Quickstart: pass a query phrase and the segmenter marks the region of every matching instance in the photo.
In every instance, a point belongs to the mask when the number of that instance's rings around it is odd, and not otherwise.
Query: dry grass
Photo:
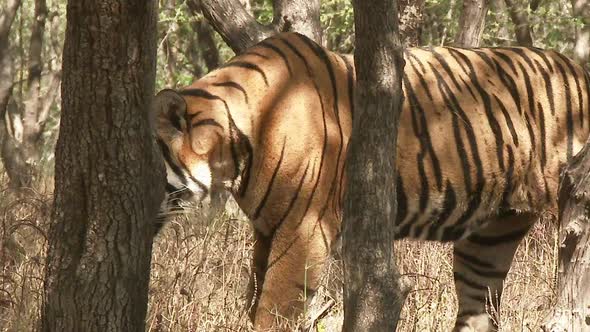
[[[154,244],[147,331],[250,331],[245,295],[249,276],[252,241],[250,224],[226,214],[212,222],[178,220],[165,228]],[[42,280],[44,269],[45,232],[49,217],[50,195],[31,192],[23,198],[11,196],[0,190],[0,331],[31,331],[38,317],[42,294]],[[449,331],[455,315],[456,303],[452,279],[450,246],[436,243],[419,243],[404,241],[396,244],[396,253],[402,273],[413,281],[414,285],[403,311],[399,331]],[[539,223],[518,250],[514,265],[508,278],[502,303],[500,327],[504,331],[536,331],[554,295],[552,278],[555,270],[555,258],[554,249],[555,229],[547,223]],[[322,288],[312,303],[309,313],[313,314],[317,308],[331,301],[336,303],[316,324],[313,331],[339,331],[342,319],[341,292],[341,264],[333,259],[327,265]],[[300,326],[296,321],[291,326]]]

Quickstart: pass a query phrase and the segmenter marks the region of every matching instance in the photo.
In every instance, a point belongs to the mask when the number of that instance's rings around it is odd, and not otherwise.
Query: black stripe
[[[267,39],[256,45],[262,47],[272,50],[280,56],[284,63],[287,68],[290,77],[294,76],[293,75],[292,69],[290,65],[287,57],[283,51],[281,49],[274,45]]]
[[[484,246],[495,246],[520,241],[528,232],[529,228],[527,228],[518,230],[513,232],[500,235],[487,236],[485,235],[472,234],[467,238],[470,242]]]
[[[482,285],[478,283],[467,278],[458,272],[454,272],[453,274],[455,282],[459,281],[460,282],[464,284],[473,289],[474,289],[487,292],[489,288],[486,285]]]
[[[501,65],[494,59],[494,63],[496,68],[496,71],[499,75],[500,79],[510,94],[514,102],[514,104],[518,111],[518,113],[522,115],[523,111],[520,99],[520,95],[518,87],[511,75],[505,72]]]
[[[531,119],[530,121],[529,113],[525,113],[525,120],[531,141],[532,150],[533,152],[536,151],[536,143],[535,134],[531,124]]]
[[[454,84],[457,89],[461,92],[462,92],[462,88],[460,84],[458,82],[456,78],[457,75],[452,70],[444,57],[440,54],[434,50],[432,50],[432,54],[433,54],[435,59],[440,63],[443,69],[444,69],[448,76]],[[446,49],[451,53],[452,53],[450,48]]]
[[[465,264],[461,265],[466,268],[471,272],[476,275],[480,277],[492,279],[499,279],[504,280],[507,275],[508,271],[490,270],[482,270],[474,266],[467,264]]]
[[[257,65],[249,62],[243,61],[233,61],[225,64],[221,66],[221,68],[225,68],[234,67],[246,69],[255,71],[259,73],[262,77],[266,86],[268,87],[269,85],[267,77],[263,70]]]
[[[163,141],[163,140],[159,138],[158,137],[157,142],[162,152],[162,154],[166,163],[167,163],[170,168],[176,175],[180,180],[183,185],[187,184],[186,178],[184,174],[177,164],[173,160],[168,147]]]
[[[546,134],[545,119],[544,110],[540,102],[537,102],[537,107],[539,110],[539,120],[540,134],[541,156],[541,169],[544,170],[547,163],[546,148]]]
[[[555,63],[561,75],[564,82],[563,86],[565,91],[566,111],[566,121],[567,143],[567,160],[570,160],[573,155],[573,117],[572,100],[571,92],[569,86],[567,77],[564,69],[562,65],[558,62]],[[552,94],[550,101],[551,103],[553,100],[553,96]],[[552,115],[554,112],[552,108]]]
[[[199,120],[199,121],[192,125],[192,127],[205,126],[209,125],[210,126],[215,126],[223,129],[223,126],[216,121],[216,120],[208,118],[208,119]]]
[[[491,106],[491,101],[490,97],[480,83],[473,64],[467,56],[459,52],[458,55],[464,61],[470,70],[469,75],[472,84],[476,89],[483,102],[485,113],[496,143],[496,151],[499,167],[503,172],[505,169],[503,152],[504,140],[501,128],[495,116]],[[475,53],[479,55],[487,57],[488,56],[479,52]]]
[[[308,160],[303,174],[294,193],[294,194],[290,201],[288,206],[283,215],[279,220],[277,224],[277,227],[283,223],[283,222],[287,217],[291,211],[301,191],[302,186],[307,175],[308,170],[310,165],[310,161]]]
[[[395,225],[400,225],[406,217],[408,210],[408,206],[407,197],[404,189],[403,180],[401,176],[398,171],[396,186],[397,208],[395,223]]]
[[[505,185],[501,203],[500,204],[500,209],[505,209],[509,208],[510,204],[510,198],[512,194],[513,187],[514,163],[515,162],[512,147],[508,145],[507,147],[508,161],[508,166],[505,179]]]
[[[475,256],[467,254],[462,252],[456,248],[455,247],[453,253],[463,261],[471,265],[486,269],[496,269],[495,265],[480,259]]]
[[[533,52],[541,58],[545,64],[546,68],[548,68],[551,73],[554,73],[554,70],[545,53],[545,52],[535,48],[528,48],[528,50]]]
[[[207,91],[203,89],[186,89],[178,91],[180,92],[178,93],[183,96],[189,96],[203,98],[210,100],[221,100],[221,98],[215,95],[214,95]],[[196,114],[192,115],[195,116]]]
[[[243,93],[244,99],[246,104],[249,104],[249,98],[247,93],[245,89],[239,84],[235,82],[231,81],[225,81],[227,82],[213,83],[212,85],[220,87],[224,87],[233,88],[238,90]]]
[[[456,208],[457,202],[456,194],[450,181],[447,179],[445,192],[445,196],[442,209],[436,218],[431,224],[428,235],[427,239],[432,240],[436,240],[436,232],[440,227],[445,225],[452,214]]]
[[[252,50],[248,50],[240,54],[241,55],[250,55],[259,57],[265,59],[269,59],[269,57],[265,55],[258,52]]]
[[[526,55],[523,49],[517,48],[511,48],[510,50],[524,60],[526,63],[535,74],[537,73],[536,68],[533,63],[531,59],[528,55]]]
[[[338,176],[338,172],[340,169],[340,161],[341,163],[344,140],[340,119],[338,102],[339,102],[338,92],[334,70],[331,62],[325,50],[306,36],[297,33],[295,35],[301,39],[320,59],[324,64],[328,73],[332,89],[333,103],[333,109],[336,121],[338,127],[339,139],[338,151],[335,168],[334,175],[332,179],[328,197],[327,197],[323,207],[319,216],[321,218],[329,202],[330,198],[334,192]]]
[[[410,50],[406,52],[404,52],[405,57],[406,55],[409,60],[415,60],[415,61],[419,66],[421,68],[422,74],[426,72],[426,69],[422,62],[418,57],[414,55],[414,50]],[[417,69],[416,72],[418,72]]]
[[[545,85],[547,96],[549,103],[550,110],[552,115],[555,115],[555,103],[553,89],[550,75],[546,72],[546,70],[542,67],[540,63],[535,60],[534,60],[536,64],[539,68],[540,73],[543,78]],[[564,76],[563,69],[559,63],[555,63],[558,65],[558,68],[563,78]],[[570,109],[571,107],[571,101],[568,97],[567,100],[570,104]],[[569,97],[569,92],[568,95]]]
[[[286,138],[283,139],[283,144],[279,158],[272,175],[269,183],[266,189],[266,191],[262,199],[256,209],[253,215],[253,220],[257,219],[260,215],[261,211],[264,207],[269,196],[273,185],[283,160],[285,148],[286,146]]]
[[[320,102],[320,107],[322,112],[323,128],[323,133],[324,137],[318,173],[307,204],[299,223],[303,222],[303,220],[308,211],[310,207],[317,190],[320,181],[327,148],[327,132],[326,113],[325,108],[319,88],[315,79],[315,75],[311,69],[307,60],[299,50],[287,40],[283,38],[279,38],[305,65],[307,73],[311,80]]]
[[[513,73],[517,76],[518,76],[518,73],[514,64],[514,63],[510,57],[504,53],[503,53],[498,49],[491,50],[498,58],[503,60],[512,70]]]
[[[583,70],[584,80],[584,84],[586,92],[586,104],[583,105],[582,109],[584,109],[584,108],[590,113],[590,110],[588,108],[590,104],[590,78],[588,72],[585,70]],[[588,126],[590,127],[590,114],[587,116],[588,122]]]
[[[519,145],[518,134],[517,134],[511,117],[510,114],[500,99],[494,94],[495,95],[493,95],[497,103],[500,107],[500,109],[503,114],[506,121],[507,126],[510,132],[512,139],[512,140],[516,147],[520,146]]]
[[[534,119],[535,117],[535,110],[534,95],[530,79],[530,77],[524,67],[521,63],[518,63],[520,69],[521,69],[523,76],[526,89],[529,107],[529,111],[532,115]]]
[[[209,193],[209,188],[204,184],[193,176],[190,172],[187,171],[186,175],[187,175],[189,179],[199,187],[203,192],[203,196],[207,196]],[[184,162],[182,160],[178,160],[178,161],[182,167],[183,168],[187,170],[188,170],[188,168]]]
[[[456,102],[454,105],[451,100],[453,97],[452,93],[444,81],[440,74],[432,64],[430,64],[432,70],[437,80],[439,90],[445,102],[447,108],[451,110],[452,118],[452,122],[456,149],[461,161],[461,164],[463,172],[466,192],[468,192],[472,189],[471,172],[466,150],[464,145],[464,141],[461,136],[461,132],[459,126],[459,120],[460,112],[455,110]],[[475,139],[475,135],[470,131],[471,127],[470,121],[466,123],[465,130],[468,135],[470,142]],[[449,94],[450,98],[446,96]]]
[[[218,100],[223,103],[227,114],[229,126],[230,148],[234,165],[234,177],[231,182],[234,182],[242,172],[242,180],[238,192],[240,196],[244,196],[249,183],[250,173],[250,169],[252,164],[253,150],[248,138],[235,124],[228,105],[226,101],[218,96],[214,95],[207,91],[202,89],[186,89],[179,92],[181,95],[205,98],[209,100]],[[237,144],[238,142],[245,147],[247,155],[247,160],[245,162],[238,157]],[[192,116],[195,116],[200,113],[197,113]]]
[[[429,100],[433,101],[434,100],[428,84],[425,80],[422,74],[419,73],[415,66],[413,61],[411,60],[410,59],[409,63],[412,68],[416,73],[416,75],[415,75],[418,79],[422,88],[422,89],[427,95],[429,99]],[[422,66],[421,62],[419,64]]]
[[[442,190],[442,173],[440,163],[432,145],[432,141],[429,132],[425,113],[426,113],[420,104],[418,99],[407,75],[404,74],[403,82],[408,101],[409,101],[412,118],[412,125],[414,129],[415,136],[419,139],[421,146],[421,151],[420,162],[422,165],[422,172],[423,170],[423,160],[427,152],[429,154],[438,190]],[[419,118],[420,126],[418,124],[416,118]]]
[[[583,100],[581,88],[579,80],[577,73],[570,60],[562,54],[555,52],[554,54],[558,56],[566,65],[569,71],[569,76],[573,77],[575,81],[577,94],[578,98],[578,108],[579,114],[580,128],[583,128],[584,117],[584,113]]]

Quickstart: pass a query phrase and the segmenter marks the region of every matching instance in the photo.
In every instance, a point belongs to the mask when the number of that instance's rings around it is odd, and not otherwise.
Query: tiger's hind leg
[[[503,288],[504,280],[509,270],[518,245],[534,223],[539,218],[532,214],[511,214],[509,215],[495,218],[465,239],[459,241],[454,244],[454,255],[453,264],[455,285],[458,298],[458,313],[453,331],[459,332],[476,331],[496,331],[499,317],[491,318],[489,314],[497,313]]]

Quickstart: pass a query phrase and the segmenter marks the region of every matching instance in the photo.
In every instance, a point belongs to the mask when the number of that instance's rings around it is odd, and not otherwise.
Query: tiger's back
[[[555,215],[559,171],[571,156],[581,149],[588,135],[590,119],[587,73],[558,53],[522,48],[473,49],[431,48],[405,51],[404,99],[398,134],[398,207],[396,225],[398,236],[432,240],[455,241],[455,279],[459,300],[459,310],[455,330],[467,328],[484,331],[494,329],[486,311],[488,290],[501,294],[502,285],[518,243],[539,215]],[[187,188],[195,196],[202,197],[222,187],[231,191],[242,209],[250,217],[255,229],[254,271],[249,294],[253,304],[252,317],[258,328],[273,326],[273,310],[288,317],[301,312],[300,294],[311,295],[315,291],[322,264],[339,234],[346,177],[345,172],[346,157],[353,116],[354,71],[352,58],[327,51],[302,35],[287,33],[265,40],[183,90],[157,97],[158,132],[166,161],[171,195]]]

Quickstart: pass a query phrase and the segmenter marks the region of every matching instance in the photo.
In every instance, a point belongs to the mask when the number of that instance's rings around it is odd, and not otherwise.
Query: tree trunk
[[[288,31],[295,31],[305,35],[321,44],[322,31],[320,24],[320,0],[277,0],[273,1],[274,13],[273,24],[265,25],[258,22],[239,0],[214,0],[204,1],[190,0],[193,4],[188,6],[199,6],[202,12],[209,22],[235,53],[239,54],[252,45],[279,32]]]
[[[509,10],[510,16],[515,27],[516,38],[519,46],[533,46],[533,41],[532,36],[531,29],[528,18],[528,14],[525,6],[528,2],[523,3],[518,0],[504,0]]]
[[[278,31],[295,31],[305,35],[320,44],[322,44],[322,30],[320,22],[320,0],[315,0],[311,1],[307,0],[274,0],[274,13],[273,24]]]
[[[355,92],[355,107],[352,132],[347,162],[347,176],[349,180],[344,207],[343,237],[344,279],[344,331],[395,331],[405,296],[401,290],[393,252],[394,224],[397,203],[395,187],[397,173],[395,160],[398,122],[402,101],[401,88],[404,64],[402,48],[398,35],[397,2],[389,0],[374,1],[354,0],[353,4],[355,20],[356,48],[354,57],[357,76],[357,84]]]
[[[582,25],[576,27],[576,32],[573,59],[580,64],[587,67],[590,57],[590,3],[586,0],[572,0],[572,4],[573,16],[581,21]]]
[[[588,212],[590,201],[588,194],[590,187],[590,140],[585,146],[573,159],[564,172],[559,193],[559,220],[560,224],[559,241],[558,283],[557,281],[558,296],[553,312],[546,318],[543,330],[552,332],[573,331],[590,331],[590,216]]]
[[[12,58],[9,49],[9,34],[17,12],[21,4],[21,0],[10,0],[0,15],[0,115],[4,116],[5,111],[12,91],[13,83],[13,74],[14,76]]]
[[[487,0],[463,0],[463,8],[459,22],[459,28],[457,36],[455,39],[455,45],[463,47],[478,47],[480,44],[485,23],[485,18],[488,8]]]
[[[63,58],[62,115],[59,138],[56,146],[55,191],[54,205],[50,229],[41,326],[41,331],[144,331],[154,222],[163,196],[165,177],[160,155],[151,134],[148,112],[154,91],[155,74],[157,2],[140,0],[69,0],[67,7],[67,25]]]
[[[406,47],[414,47],[420,45],[420,40],[422,29],[424,5],[424,0],[398,0],[399,8],[399,23],[400,37],[405,48]]]

